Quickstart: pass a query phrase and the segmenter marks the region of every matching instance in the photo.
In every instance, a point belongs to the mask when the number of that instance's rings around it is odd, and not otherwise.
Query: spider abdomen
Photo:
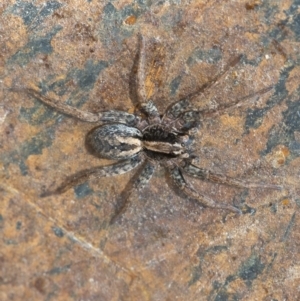
[[[125,159],[130,157],[142,150],[143,145],[142,140],[142,133],[136,128],[127,126],[123,124],[106,124],[108,125],[103,125],[95,129],[89,134],[88,138],[88,142],[95,152],[102,157],[110,159]]]

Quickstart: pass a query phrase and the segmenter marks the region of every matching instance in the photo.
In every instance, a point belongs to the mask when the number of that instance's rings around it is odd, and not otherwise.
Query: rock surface
[[[64,1],[8,1],[0,4],[0,82],[0,300],[126,300],[130,301],[201,300],[236,300],[251,301],[300,300],[300,223],[299,218],[300,194],[300,103],[299,99],[300,55],[300,26],[299,1],[184,1],[92,1],[84,0]],[[134,192],[130,198],[130,205],[120,221],[110,226],[109,221],[120,197],[129,186],[135,173],[89,181],[59,196],[39,197],[42,193],[60,184],[66,177],[83,169],[112,163],[89,154],[85,146],[85,136],[94,126],[57,113],[21,90],[27,87],[36,87],[52,98],[94,112],[112,109],[119,109],[132,113],[137,105],[135,74],[139,32],[145,37],[147,68],[145,78],[147,93],[163,113],[168,105],[214,78],[232,57],[242,54],[241,62],[202,96],[194,99],[195,108],[213,107],[236,100],[272,85],[272,91],[248,99],[238,107],[205,120],[195,138],[194,150],[200,158],[196,165],[244,180],[282,185],[284,190],[239,189],[188,179],[196,189],[219,201],[243,205],[244,214],[239,216],[220,210],[205,209],[180,194],[171,184],[163,169],[158,169],[150,183],[144,190]]]

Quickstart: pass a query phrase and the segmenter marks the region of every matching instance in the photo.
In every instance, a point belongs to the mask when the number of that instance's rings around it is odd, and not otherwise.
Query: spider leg
[[[223,209],[231,211],[236,213],[241,214],[241,210],[236,207],[233,206],[228,204],[221,204],[216,202],[212,199],[196,191],[187,183],[182,174],[180,169],[176,166],[174,166],[168,169],[173,180],[177,187],[181,189],[185,194],[193,199],[197,200],[199,203],[206,207],[214,208],[219,209]]]
[[[189,175],[196,178],[207,181],[225,185],[232,186],[240,188],[255,188],[272,189],[281,190],[282,186],[278,185],[259,183],[253,183],[246,181],[239,180],[229,177],[225,175],[216,173],[212,173],[211,171],[201,168],[191,164],[187,164],[183,167],[183,171],[187,173]]]
[[[188,110],[190,111],[186,111],[180,114],[178,118],[173,121],[169,122],[169,123],[173,129],[175,129],[179,132],[185,132],[191,129],[198,127],[201,123],[202,116],[201,115],[201,111],[200,111]]]
[[[148,161],[146,161],[141,171],[139,171],[136,177],[133,182],[129,183],[130,186],[128,190],[126,186],[126,188],[124,192],[121,196],[122,202],[111,219],[110,223],[112,224],[116,222],[119,218],[126,210],[129,206],[130,204],[129,199],[131,195],[134,190],[140,190],[144,188],[149,182],[155,170],[155,166],[152,162]]]
[[[121,162],[106,166],[101,166],[86,170],[81,171],[73,176],[67,178],[59,187],[52,191],[48,191],[42,194],[41,193],[41,197],[48,197],[46,196],[61,194],[73,187],[81,184],[92,178],[96,178],[119,175],[126,173],[135,168],[141,163],[143,162],[143,155],[138,154],[128,159]]]
[[[187,110],[191,105],[191,100],[198,96],[202,94],[207,90],[213,87],[228,71],[237,65],[240,61],[242,57],[242,55],[238,55],[227,64],[224,69],[211,80],[200,87],[200,88],[186,96],[182,98],[176,102],[170,105],[167,109],[163,117],[163,119],[167,118],[174,119],[179,118],[180,114]]]
[[[48,106],[62,113],[86,122],[112,122],[123,123],[130,126],[134,126],[140,119],[136,116],[122,111],[112,110],[103,112],[95,113],[90,112],[81,110],[64,103],[62,103],[56,100],[53,100],[41,94],[37,91],[31,88],[24,90],[31,96],[39,100]]]
[[[139,58],[137,76],[137,80],[138,84],[137,91],[139,99],[141,103],[141,109],[147,114],[150,119],[157,118],[159,118],[159,113],[157,108],[154,103],[150,100],[148,100],[146,89],[145,67],[145,41],[142,35],[140,33],[139,36]]]
[[[206,117],[209,116],[209,117],[214,115],[216,113],[224,112],[228,109],[241,106],[246,103],[245,102],[245,101],[254,97],[258,95],[262,95],[268,92],[274,88],[274,86],[269,86],[245,96],[242,97],[235,100],[234,101],[227,104],[222,104],[218,105],[218,107],[214,109],[206,109],[199,111],[201,115]]]
[[[261,95],[266,93],[273,89],[273,85],[262,89],[238,99],[230,103],[226,104],[220,104],[217,108],[211,109],[205,109],[197,111],[198,110],[190,110],[181,112],[177,118],[171,123],[173,128],[180,132],[180,131],[184,131],[189,130],[196,127],[201,123],[201,119],[205,117],[211,117],[217,113],[218,114],[224,112],[229,109],[243,105],[245,101],[257,95]]]

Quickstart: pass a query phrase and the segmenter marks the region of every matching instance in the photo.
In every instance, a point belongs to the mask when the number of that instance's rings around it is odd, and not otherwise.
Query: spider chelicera
[[[98,167],[82,171],[70,177],[55,190],[46,192],[41,196],[46,196],[63,193],[69,189],[85,182],[89,179],[118,175],[128,172],[143,164],[142,168],[131,189],[139,189],[145,186],[151,178],[158,164],[166,168],[175,185],[187,196],[198,201],[202,206],[229,210],[240,214],[241,210],[233,205],[220,203],[195,190],[189,182],[184,178],[183,173],[201,180],[243,188],[258,188],[281,189],[281,186],[269,184],[257,184],[231,178],[225,175],[215,173],[192,164],[194,157],[191,148],[192,141],[191,136],[192,131],[199,126],[203,117],[211,116],[218,112],[226,110],[253,96],[267,92],[273,88],[268,87],[257,92],[239,99],[228,105],[221,105],[216,109],[193,110],[191,100],[203,93],[207,89],[214,85],[225,73],[239,63],[241,56],[236,57],[228,63],[220,74],[194,92],[174,103],[169,106],[163,115],[160,115],[152,100],[147,100],[144,79],[145,57],[144,51],[145,45],[144,38],[139,36],[139,55],[137,75],[137,92],[140,99],[140,110],[142,114],[131,114],[126,112],[114,110],[96,113],[84,111],[45,97],[34,89],[27,88],[27,92],[47,105],[62,113],[79,119],[86,122],[102,124],[89,133],[87,137],[88,143],[96,154],[102,157],[120,161],[111,165]],[[114,216],[118,216],[128,205],[127,198]]]

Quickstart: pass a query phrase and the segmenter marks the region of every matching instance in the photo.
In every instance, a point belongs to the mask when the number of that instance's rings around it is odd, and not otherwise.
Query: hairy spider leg
[[[254,92],[250,94],[237,99],[227,104],[219,104],[217,108],[213,109],[204,109],[199,111],[200,115],[204,117],[208,117],[212,116],[217,113],[219,114],[220,113],[226,112],[226,110],[236,107],[239,107],[245,104],[245,101],[254,97],[258,95],[262,95],[270,91],[274,88],[274,86],[270,86]]]
[[[166,111],[163,117],[163,119],[167,118],[171,119],[175,119],[177,118],[189,108],[193,105],[189,102],[196,97],[200,95],[204,95],[204,92],[208,90],[213,87],[216,83],[218,83],[221,78],[230,70],[236,66],[240,61],[242,57],[242,55],[238,55],[227,64],[224,69],[208,82],[204,84],[199,88],[195,91],[182,98],[169,106]]]
[[[169,167],[168,167],[171,177],[178,188],[180,188],[183,192],[185,194],[193,199],[198,201],[202,206],[218,209],[223,209],[231,211],[240,214],[242,213],[240,209],[231,205],[227,204],[222,204],[218,203],[212,199],[203,194],[199,193],[188,184],[185,180],[179,167],[175,166]]]
[[[220,81],[221,78],[231,69],[237,65],[240,62],[242,55],[237,56],[226,65],[222,72],[218,73],[213,79],[203,85],[198,89],[192,93],[182,98],[169,106],[163,116],[162,121],[164,124],[168,124],[175,129],[180,132],[189,130],[196,127],[200,124],[201,120],[201,110],[192,110],[190,109],[192,105],[191,102],[192,99],[200,95],[201,96],[205,95],[205,91],[207,91]],[[169,122],[173,120],[173,124]]]
[[[178,115],[177,119],[175,119],[172,125],[176,130],[181,131],[188,130],[198,126],[203,118],[208,117],[212,117],[213,115],[223,113],[232,108],[242,106],[246,100],[250,99],[258,95],[262,95],[268,92],[273,89],[273,85],[268,87],[264,88],[255,92],[245,96],[227,104],[221,104],[216,108],[212,108],[200,110],[194,110],[184,111]]]
[[[268,92],[274,88],[272,85],[268,87],[264,88],[255,92],[245,96],[227,104],[221,104],[216,108],[203,109],[198,111],[194,110],[186,111],[180,114],[178,118],[175,121],[173,126],[179,131],[186,130],[196,127],[200,124],[201,120],[207,117],[211,117],[217,114],[224,113],[228,110],[233,108],[242,106],[246,100],[250,99],[258,95],[262,95]]]
[[[51,99],[41,94],[37,91],[31,88],[24,90],[31,96],[39,100],[48,106],[64,114],[69,116],[74,117],[82,121],[93,123],[98,122],[104,122],[121,123],[125,124],[129,126],[133,126],[138,123],[139,120],[137,116],[126,112],[115,110],[111,110],[103,112],[95,113],[90,112],[81,110],[77,108],[61,102],[56,100]]]
[[[193,177],[198,178],[202,180],[216,183],[241,188],[257,188],[270,189],[281,190],[282,186],[278,185],[259,183],[253,183],[246,181],[238,180],[227,176],[222,174],[214,173],[208,170],[201,168],[198,167],[192,164],[187,164],[181,169],[189,175]]]
[[[139,171],[135,178],[133,182],[129,183],[130,187],[124,191],[121,196],[122,200],[121,206],[117,209],[115,213],[112,217],[110,223],[112,224],[116,222],[119,218],[126,210],[129,206],[130,204],[129,199],[134,190],[140,190],[144,188],[149,182],[151,179],[153,175],[155,170],[155,166],[151,161],[147,160],[146,161],[141,171]]]
[[[147,95],[145,83],[146,83],[145,74],[145,41],[142,35],[140,33],[139,36],[139,59],[138,63],[137,80],[138,83],[137,87],[138,91],[137,92],[141,106],[142,111],[143,111],[147,114],[150,119],[156,119],[160,118],[160,115],[157,108],[153,102],[153,101],[149,100]]]
[[[46,197],[52,195],[61,194],[73,187],[81,184],[92,178],[96,178],[112,176],[119,175],[126,173],[132,170],[142,163],[144,159],[141,153],[134,156],[124,161],[110,165],[97,167],[90,169],[81,171],[78,173],[69,177],[57,188],[53,191],[49,191],[42,194],[41,197]]]

